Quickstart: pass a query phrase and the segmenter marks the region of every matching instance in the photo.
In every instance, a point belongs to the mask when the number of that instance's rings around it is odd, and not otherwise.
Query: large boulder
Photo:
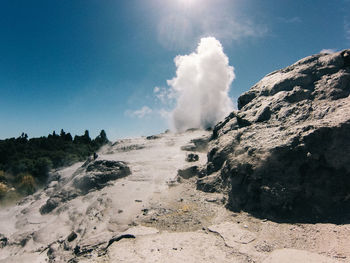
[[[55,193],[49,197],[45,204],[40,207],[40,213],[46,215],[61,205],[79,196],[88,194],[89,192],[101,189],[117,179],[125,177],[131,174],[130,169],[125,162],[108,160],[87,160],[73,175],[73,179],[67,183],[62,181],[63,186],[58,186]]]
[[[235,211],[244,210],[259,216],[276,219],[305,221],[325,221],[341,219],[345,215],[349,215],[350,207],[350,49],[332,54],[319,54],[305,58],[286,68],[270,73],[238,99],[238,111],[232,112],[224,121],[217,124],[213,131],[208,153],[207,176],[198,180],[198,189],[213,189],[226,191],[228,195],[228,207]]]
[[[102,188],[107,185],[110,181],[114,180],[130,175],[131,173],[130,169],[125,162],[120,161],[104,160],[96,160],[88,165],[86,168],[86,172],[78,176],[74,180],[74,186],[78,189],[85,193],[86,193],[92,190],[97,190]]]

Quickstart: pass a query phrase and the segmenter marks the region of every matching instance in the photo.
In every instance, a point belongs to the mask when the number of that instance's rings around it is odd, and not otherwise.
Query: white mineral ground
[[[48,214],[41,215],[39,210],[56,188],[57,182],[52,182],[47,189],[38,192],[16,205],[0,208],[0,233],[8,238],[8,244],[0,249],[0,262],[69,262],[128,262],[262,262],[266,263],[279,262],[350,262],[350,225],[318,224],[282,224],[255,218],[243,212],[235,213],[226,210],[222,202],[224,195],[217,193],[205,193],[196,190],[195,179],[176,181],[177,170],[186,166],[206,164],[206,152],[196,152],[199,156],[199,161],[188,164],[185,160],[187,152],[180,149],[192,139],[209,135],[204,131],[191,131],[179,134],[165,133],[154,139],[148,140],[144,137],[119,141],[112,146],[105,146],[99,153],[98,159],[105,160],[126,161],[133,174],[117,180],[110,185],[64,203]],[[83,163],[79,163],[59,171],[62,181],[70,182],[74,178],[74,173]],[[113,238],[125,234],[132,234],[136,238],[125,238],[114,242],[107,248],[108,242]],[[75,255],[72,250],[78,245],[82,250],[91,251]],[[78,235],[75,240],[68,242],[67,237],[74,230]],[[20,240],[28,240],[21,245]]]

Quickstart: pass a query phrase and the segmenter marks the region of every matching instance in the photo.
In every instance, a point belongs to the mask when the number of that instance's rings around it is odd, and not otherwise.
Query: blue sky
[[[154,87],[167,88],[167,80],[174,78],[176,68],[173,60],[175,56],[188,54],[194,51],[201,37],[212,36],[218,39],[222,44],[236,75],[229,94],[233,100],[271,71],[287,66],[301,58],[319,52],[323,49],[341,50],[350,47],[350,0],[302,0],[265,0],[106,0],[0,0],[0,138],[17,137],[24,131],[31,137],[43,136],[61,129],[80,135],[87,128],[92,136],[96,136],[101,129],[105,129],[110,139],[133,136],[146,135],[162,132],[168,127],[161,113],[164,108],[169,110],[172,105],[164,105],[154,96]]]

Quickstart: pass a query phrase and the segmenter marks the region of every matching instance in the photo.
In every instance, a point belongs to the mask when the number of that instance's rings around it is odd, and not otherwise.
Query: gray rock
[[[121,236],[114,237],[111,239],[110,239],[106,248],[106,249],[110,246],[115,242],[117,242],[123,239],[135,239],[135,236],[131,234],[125,234],[123,235],[119,235]]]
[[[178,176],[179,176],[184,179],[189,179],[197,175],[198,175],[199,171],[199,170],[198,166],[193,166],[183,169],[179,169],[178,172]]]
[[[199,160],[199,156],[197,154],[191,153],[186,156],[186,161],[189,162],[195,162]]]
[[[196,147],[193,143],[189,143],[189,144],[182,146],[181,145],[181,150],[186,151],[196,151]]]
[[[205,137],[201,137],[203,138],[192,139],[190,143],[186,145],[181,147],[181,150],[186,151],[190,151],[205,152],[207,151],[209,138]]]
[[[157,135],[149,135],[151,136],[147,136],[146,139],[149,140],[153,140],[161,138],[161,136]]]
[[[51,173],[48,179],[48,180],[47,184],[51,184],[50,183],[55,181],[59,181],[61,177],[59,173],[55,172],[53,173]]]
[[[77,234],[73,231],[72,231],[67,238],[67,241],[70,242],[74,241],[77,237]]]
[[[76,177],[74,181],[74,186],[78,189],[85,193],[89,192],[91,190],[95,190],[100,189],[106,186],[109,181],[118,179],[126,176],[131,174],[129,167],[127,166],[125,162],[118,161],[100,160],[96,160],[87,166],[86,173],[84,173],[80,176]]]
[[[197,181],[197,190],[202,190],[202,191],[211,193],[218,192],[224,190],[222,186],[222,181],[220,177],[215,174],[200,178]]]
[[[54,243],[50,245],[49,246],[47,252],[48,260],[49,258],[50,262],[54,261],[55,260],[57,251],[59,247],[59,244],[58,243]]]
[[[53,210],[58,207],[62,200],[61,198],[57,197],[52,197],[47,200],[47,201],[40,209],[40,213],[43,214],[47,214],[51,212]]]
[[[235,211],[245,210],[261,217],[288,220],[325,221],[336,220],[350,213],[350,84],[350,49],[332,54],[319,54],[305,58],[286,68],[270,73],[238,99],[238,111],[232,113],[224,120],[214,127],[208,151],[207,176],[198,180],[196,188],[208,191],[220,191],[229,192],[228,207]]]
[[[5,248],[3,247],[7,246],[8,242],[8,238],[2,234],[0,234],[0,248]]]
[[[77,197],[82,194],[81,191],[78,190],[72,187],[67,186],[60,191],[50,197],[46,202],[40,209],[40,213],[43,214],[47,214],[54,210],[56,208],[62,203],[65,203]]]
[[[83,164],[77,171],[74,175],[74,178],[72,183],[65,184],[62,182],[64,184],[56,193],[52,195],[40,209],[40,214],[45,214],[49,213],[58,207],[62,204],[67,202],[81,195],[85,195],[91,191],[96,190],[102,189],[103,187],[107,186],[110,181],[125,177],[131,173],[130,169],[125,162],[118,161],[100,160],[90,161]]]

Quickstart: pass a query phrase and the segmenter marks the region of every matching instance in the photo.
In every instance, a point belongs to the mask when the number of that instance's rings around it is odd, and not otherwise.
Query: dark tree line
[[[80,136],[77,135],[73,138],[71,134],[66,132],[62,129],[59,135],[54,132],[46,137],[28,139],[28,135],[24,133],[19,137],[0,140],[0,198],[10,187],[14,187],[26,194],[33,192],[38,185],[42,185],[46,182],[49,171],[53,168],[57,168],[69,165],[75,162],[84,160],[95,152],[103,145],[109,142],[103,129],[95,139],[91,139],[87,130]]]

